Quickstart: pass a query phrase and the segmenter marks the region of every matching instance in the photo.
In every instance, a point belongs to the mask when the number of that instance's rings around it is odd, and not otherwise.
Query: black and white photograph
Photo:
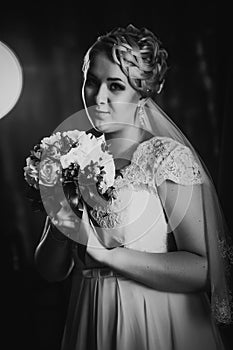
[[[211,1],[168,1],[136,2],[127,0],[115,2],[29,2],[2,4],[0,27],[0,102],[1,272],[2,349],[47,350],[231,350],[233,343],[233,213],[232,209],[233,187],[231,179],[232,141],[233,76],[232,29],[229,6]]]

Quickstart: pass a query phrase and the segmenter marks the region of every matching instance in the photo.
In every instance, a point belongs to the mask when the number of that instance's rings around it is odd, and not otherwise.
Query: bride
[[[55,222],[52,218],[47,218],[43,234],[35,253],[36,264],[42,275],[50,281],[60,281],[72,273],[72,288],[61,350],[111,350],[220,350],[224,348],[216,323],[229,323],[232,317],[231,302],[227,277],[227,266],[230,249],[227,244],[227,233],[214,187],[202,161],[184,135],[155,103],[156,96],[162,89],[167,68],[167,53],[156,36],[145,28],[138,29],[131,25],[125,28],[118,28],[98,38],[85,55],[83,68],[84,80],[82,92],[84,107],[96,135],[105,139],[114,158],[116,170],[114,198],[107,200],[100,199],[90,191],[85,191],[85,205],[82,211],[75,211],[80,218],[79,235],[88,237],[86,244],[68,238],[62,232],[63,228],[72,227],[74,212],[66,208],[59,211]]]

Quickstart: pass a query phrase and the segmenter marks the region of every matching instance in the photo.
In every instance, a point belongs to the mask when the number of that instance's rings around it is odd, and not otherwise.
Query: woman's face
[[[118,65],[114,63],[103,53],[98,53],[90,63],[84,82],[82,93],[84,105],[87,111],[88,116],[91,122],[96,129],[104,133],[118,133],[126,129],[126,126],[133,126],[135,123],[135,113],[138,102],[140,98],[140,94],[129,85],[127,78]]]

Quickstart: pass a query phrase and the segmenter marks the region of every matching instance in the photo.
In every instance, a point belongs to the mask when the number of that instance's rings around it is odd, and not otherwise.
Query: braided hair
[[[161,42],[152,32],[145,28],[138,29],[131,24],[124,28],[117,28],[104,35],[98,37],[96,42],[92,45],[84,57],[83,72],[85,74],[89,66],[89,62],[93,59],[96,54],[100,52],[105,52],[112,62],[118,64],[123,72],[127,77],[130,85],[144,97],[153,97],[161,92],[164,82],[165,74],[168,68],[166,60],[168,56],[167,51],[161,47]]]

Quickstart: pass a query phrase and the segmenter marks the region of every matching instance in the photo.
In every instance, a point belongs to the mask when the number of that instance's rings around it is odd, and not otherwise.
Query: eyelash
[[[114,83],[116,82],[110,84],[110,91],[121,91],[125,90],[125,87],[122,85],[118,83]],[[89,86],[98,86],[98,81],[92,78],[88,78],[86,81],[86,85]]]
[[[112,83],[110,84],[111,90],[111,91],[116,91],[117,89],[117,91],[121,91],[125,90],[125,87],[120,84],[116,83]],[[113,90],[112,89],[113,86],[115,86],[115,88],[113,88]]]

